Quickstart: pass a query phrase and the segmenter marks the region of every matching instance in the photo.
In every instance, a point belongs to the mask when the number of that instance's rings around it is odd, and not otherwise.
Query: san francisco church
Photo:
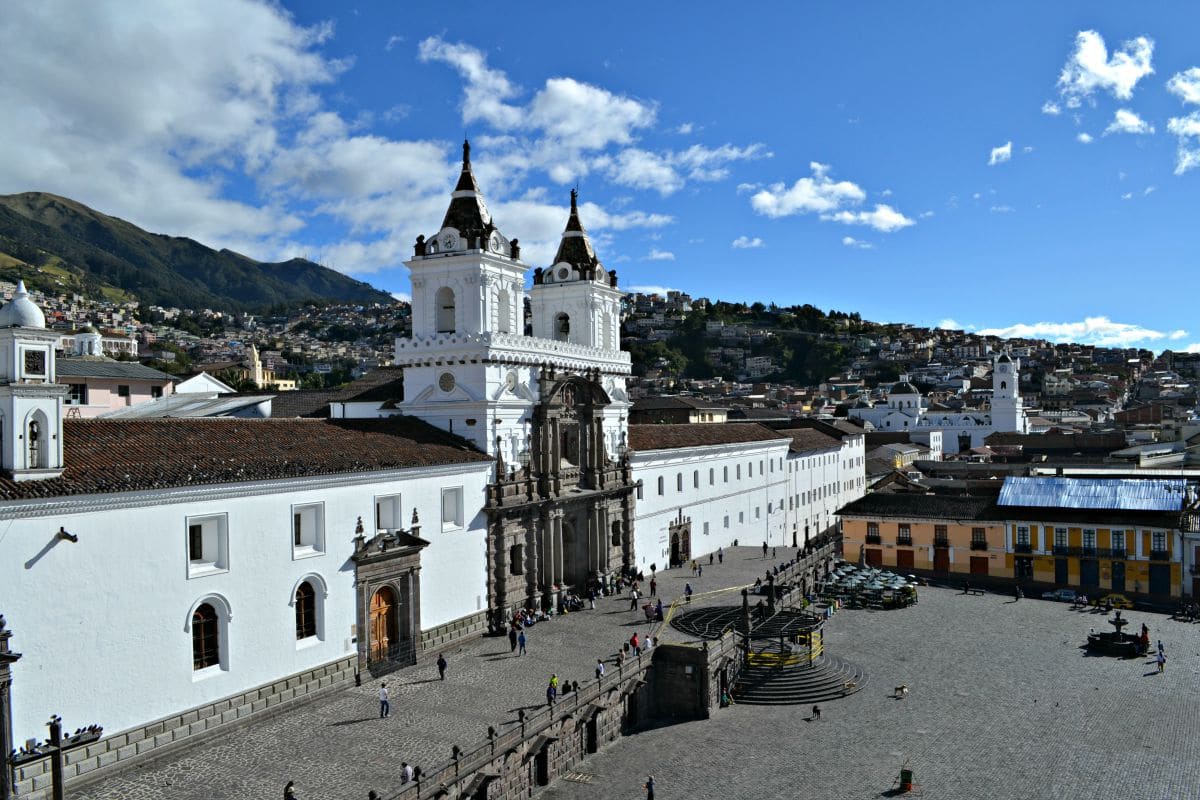
[[[810,426],[776,431],[754,423],[629,425],[630,355],[620,349],[621,289],[592,246],[573,191],[554,261],[531,271],[518,242],[490,215],[464,144],[462,168],[440,226],[416,240],[411,260],[412,332],[395,342],[395,378],[329,407],[326,417],[66,419],[54,348],[59,338],[21,285],[0,316],[0,752],[44,735],[52,711],[74,725],[101,723],[105,737],[68,768],[68,777],[149,757],[159,747],[346,684],[358,674],[400,668],[455,641],[500,629],[516,607],[553,608],[564,591],[582,592],[626,569],[662,569],[740,542],[797,547],[836,526],[836,509],[865,493],[863,436]],[[28,793],[40,779],[44,761],[15,773],[17,788]]]

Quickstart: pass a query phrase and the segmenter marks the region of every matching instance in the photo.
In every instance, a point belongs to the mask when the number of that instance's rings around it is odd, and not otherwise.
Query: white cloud
[[[952,318],[945,318],[938,323],[936,327],[937,329],[950,330],[963,330],[963,326],[958,322]]]
[[[1127,109],[1118,109],[1115,113],[1113,120],[1104,131],[1104,135],[1116,133],[1124,133],[1137,135],[1154,133],[1154,127],[1144,120],[1136,113]]]
[[[399,35],[391,35],[388,39],[385,45],[385,51],[390,51],[399,44],[403,44],[406,40],[406,37]]]
[[[1130,191],[1121,195],[1121,199],[1126,200],[1128,200],[1132,199],[1133,195]]]
[[[461,110],[464,122],[485,121],[500,130],[508,130],[520,126],[524,116],[522,109],[504,102],[518,95],[518,88],[510,82],[504,72],[488,67],[485,55],[478,49],[465,44],[444,42],[440,37],[428,37],[419,44],[418,57],[422,62],[437,61],[453,66],[465,81],[464,96]]]
[[[994,205],[990,207],[990,212],[995,213],[1001,213],[1003,214],[1010,213],[1014,210],[1011,206],[1007,205]]]
[[[1089,97],[1098,90],[1110,92],[1116,99],[1129,100],[1138,81],[1153,73],[1152,60],[1154,44],[1148,37],[1140,36],[1115,49],[1110,56],[1103,38],[1095,30],[1085,30],[1077,33],[1074,51],[1064,66],[1058,81],[1059,93],[1070,102]]]
[[[1200,342],[1190,344],[1186,347],[1180,352],[1193,353],[1200,353]]]
[[[1080,132],[1076,138],[1080,143],[1087,144],[1091,143],[1093,141],[1093,137],[1089,134],[1085,132]]]
[[[1022,148],[1022,153],[1027,154],[1034,152],[1034,146],[1027,145]]]
[[[851,225],[866,225],[878,231],[888,233],[896,231],[915,224],[915,221],[905,216],[900,212],[886,204],[877,204],[873,211],[863,211],[853,212],[844,210],[831,214],[822,214],[820,219]]]
[[[1200,67],[1193,67],[1181,72],[1177,73],[1170,78],[1167,83],[1168,90],[1177,96],[1186,104],[1200,105]]]
[[[927,219],[935,216],[935,212],[931,210],[926,211],[922,212],[918,215],[918,219]]]
[[[676,128],[676,133],[683,135],[688,135],[692,133],[694,129],[694,124],[690,122],[687,122],[680,125]]]
[[[892,196],[893,192],[891,189],[884,189],[879,193],[881,197],[888,197]]]
[[[1080,322],[1041,322],[1029,324],[1020,323],[1000,328],[989,328],[978,331],[979,335],[1006,338],[1039,338],[1061,343],[1093,344],[1098,346],[1121,347],[1171,338],[1177,338],[1174,333],[1166,333],[1135,324],[1114,322],[1106,316],[1089,317]]]
[[[1200,166],[1200,112],[1193,112],[1187,116],[1168,119],[1167,130],[1178,138],[1175,174],[1180,175],[1192,169]]]
[[[736,191],[738,195],[745,193],[753,192],[762,188],[762,184],[758,183],[750,183],[745,182],[737,184]]]
[[[727,143],[714,148],[697,144],[680,151],[668,151],[657,153],[637,148],[626,148],[611,156],[601,156],[594,160],[593,166],[604,171],[610,181],[634,188],[657,190],[663,197],[683,188],[687,180],[706,182],[718,181],[728,177],[730,164],[737,161],[773,157],[760,143],[739,148]]]
[[[657,285],[634,285],[625,287],[625,291],[632,293],[637,293],[649,295],[656,294],[664,297],[670,292],[679,290],[672,287]]]
[[[1155,191],[1155,187],[1152,185],[1146,187],[1143,191],[1143,195],[1147,196]]]
[[[401,302],[411,303],[412,298],[410,293],[406,292],[392,292],[391,294],[394,299]]]
[[[1012,140],[1003,145],[991,149],[988,166],[994,166],[1009,161],[1012,155]]]
[[[798,214],[833,211],[846,204],[856,204],[865,199],[866,193],[857,185],[848,181],[833,181],[828,174],[830,166],[811,161],[810,166],[814,176],[799,179],[789,188],[783,183],[776,183],[755,193],[751,198],[751,206],[758,213],[769,217],[776,218]]]
[[[732,247],[736,249],[752,249],[761,248],[766,245],[761,238],[757,237],[751,238],[743,235],[732,241]]]
[[[656,261],[675,261],[675,256],[672,252],[659,250],[656,248],[652,248],[649,254],[645,258],[645,260]]]
[[[1169,334],[1168,338],[1172,340],[1177,340],[1185,338],[1189,335],[1188,331],[1181,329],[1177,329]]]
[[[842,244],[847,247],[866,250],[875,248],[873,244],[847,236],[842,237]]]
[[[1041,112],[1044,114],[1054,116],[1061,114],[1061,109],[1059,105],[1051,101],[1046,101],[1041,108]]]

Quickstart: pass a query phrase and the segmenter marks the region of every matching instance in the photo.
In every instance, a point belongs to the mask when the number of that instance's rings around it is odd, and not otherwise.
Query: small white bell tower
[[[17,481],[57,478],[63,471],[63,400],[69,387],[56,384],[55,347],[59,338],[57,333],[47,330],[43,313],[28,296],[24,283],[20,280],[12,300],[0,309],[0,466]]]

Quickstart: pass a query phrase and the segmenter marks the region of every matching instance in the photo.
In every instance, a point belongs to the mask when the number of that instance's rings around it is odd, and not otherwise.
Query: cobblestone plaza
[[[720,710],[710,720],[663,727],[629,736],[578,766],[577,780],[557,780],[542,798],[637,798],[647,774],[655,775],[659,798],[754,797],[876,797],[889,790],[906,762],[925,797],[1066,798],[1162,798],[1191,796],[1200,780],[1200,713],[1193,688],[1200,671],[1200,628],[1150,614],[1127,612],[1136,627],[1145,621],[1170,657],[1163,676],[1150,663],[1085,657],[1080,647],[1091,627],[1106,628],[1103,615],[1077,612],[1063,604],[927,588],[916,607],[889,612],[841,611],[826,626],[826,647],[866,668],[871,682],[855,695],[823,706],[822,720],[808,721],[809,708],[744,706]],[[519,708],[540,704],[549,674],[581,681],[590,678],[597,656],[610,656],[633,631],[647,632],[641,613],[629,611],[629,600],[604,599],[592,610],[536,626],[529,631],[529,655],[513,657],[506,639],[479,639],[448,652],[449,672],[443,684],[430,661],[387,677],[393,706],[389,720],[378,719],[378,679],[331,694],[178,755],[72,792],[76,798],[147,800],[154,798],[247,798],[279,795],[286,780],[294,780],[301,798],[357,798],[374,789],[386,795],[397,787],[400,761],[427,767],[447,761],[453,744],[468,747],[483,739],[488,726],[513,721]],[[738,548],[698,579],[679,569],[660,577],[659,593],[674,597],[690,579],[699,593],[694,603],[737,603],[737,593],[718,590],[751,582],[771,561],[752,548]],[[903,683],[911,690],[906,700],[892,699],[892,688]]]

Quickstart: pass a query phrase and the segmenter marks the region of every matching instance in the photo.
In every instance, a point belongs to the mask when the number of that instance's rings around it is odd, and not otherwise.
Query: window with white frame
[[[703,524],[703,531],[704,535],[709,535],[710,531],[710,523],[706,521]]]
[[[700,474],[698,470],[694,470],[693,477],[693,481],[694,489],[700,489]]]
[[[1066,527],[1056,527],[1054,530],[1054,547],[1068,547],[1068,532]]]
[[[463,527],[463,493],[462,486],[442,489],[442,531],[458,529]]]
[[[401,503],[401,495],[395,493],[394,495],[376,496],[375,501],[376,530],[396,530],[402,528]]]
[[[739,514],[739,524],[744,524],[744,512],[740,511]]]
[[[728,483],[729,481],[729,471],[726,465],[723,469],[723,482]]]
[[[292,541],[294,558],[319,555],[325,552],[324,518],[324,503],[310,503],[292,505]]]
[[[214,515],[188,517],[185,524],[188,561],[188,577],[191,578],[228,571],[228,549],[227,514]]]
[[[1124,530],[1113,530],[1111,533],[1111,548],[1115,555],[1122,554],[1126,551],[1126,539]]]
[[[1028,526],[1018,526],[1016,529],[1016,545],[1030,545],[1030,531]]]
[[[665,480],[663,476],[659,476],[657,480],[657,488],[659,497],[665,495]]]
[[[1152,531],[1152,542],[1151,547],[1152,551],[1160,552],[1164,552],[1168,549],[1167,542],[1167,534],[1163,531]]]
[[[677,492],[683,492],[683,476],[681,472],[677,474]]]
[[[726,530],[730,527],[730,519],[729,515],[725,515],[723,521],[723,525]]]
[[[1082,547],[1089,549],[1095,549],[1097,540],[1096,531],[1095,529],[1084,529],[1082,532]]]

